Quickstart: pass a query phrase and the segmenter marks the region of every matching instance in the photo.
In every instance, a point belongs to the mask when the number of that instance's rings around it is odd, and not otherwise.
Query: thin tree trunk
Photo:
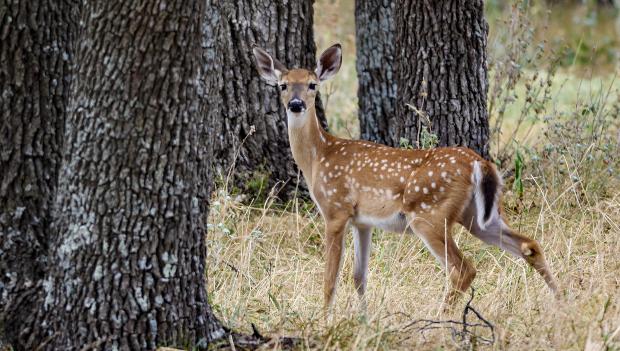
[[[34,335],[47,343],[45,349],[74,350],[87,346],[99,349],[153,349],[160,345],[201,346],[225,333],[213,315],[207,300],[205,276],[205,239],[204,204],[208,195],[200,178],[205,162],[204,141],[200,135],[206,107],[199,94],[202,74],[201,21],[204,17],[204,1],[154,1],[143,3],[116,1],[87,1],[81,20],[83,24],[77,50],[78,69],[71,102],[71,111],[67,125],[64,159],[58,193],[58,234],[51,245],[50,272],[45,284],[45,301],[41,314],[43,335]]]
[[[226,178],[230,167],[234,167],[234,178],[229,186],[241,189],[242,193],[256,195],[261,187],[263,196],[276,184],[279,191],[278,196],[284,200],[289,199],[298,187],[297,180],[298,172],[289,147],[285,113],[275,88],[268,86],[261,81],[252,55],[252,46],[257,45],[265,49],[289,67],[316,67],[316,49],[313,36],[313,1],[222,0],[216,2],[218,10],[215,17],[219,17],[219,27],[213,28],[215,36],[205,30],[206,36],[210,38],[202,41],[206,51],[205,64],[214,68],[206,73],[217,79],[216,85],[220,93],[210,105],[210,130],[216,137],[214,141],[214,165],[216,173]],[[326,125],[323,110],[319,107],[319,116]],[[302,181],[299,186],[305,187]]]
[[[40,301],[41,283],[49,262],[48,251],[53,215],[53,204],[56,193],[62,151],[65,117],[72,74],[73,52],[72,48],[77,28],[77,6],[71,1],[14,1],[0,5],[0,343],[10,344],[16,349],[26,348],[22,341],[32,331]]]
[[[393,12],[395,2],[386,0],[356,0],[355,5],[357,59],[356,63],[359,84],[358,89],[359,114],[361,139],[369,140],[392,146],[399,146],[398,134],[395,121],[395,102],[397,87],[394,71],[395,41]]]
[[[416,1],[397,1],[395,11],[396,35],[396,77],[398,84],[398,93],[396,109],[399,124],[395,129],[400,133],[399,137],[407,138],[415,144],[420,138],[423,120],[414,109],[407,106],[409,104],[428,116],[431,122],[431,131],[439,136],[439,145],[444,146],[460,145],[469,147],[488,158],[488,138],[489,132],[486,100],[488,87],[486,53],[488,26],[484,16],[482,0],[468,0]]]

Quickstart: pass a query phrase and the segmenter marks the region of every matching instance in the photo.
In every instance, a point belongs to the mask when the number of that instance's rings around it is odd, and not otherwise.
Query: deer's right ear
[[[258,47],[253,47],[253,53],[256,60],[259,73],[264,80],[268,83],[272,85],[276,85],[280,79],[283,73],[288,72],[285,66],[277,60],[272,58],[267,52],[262,49]]]

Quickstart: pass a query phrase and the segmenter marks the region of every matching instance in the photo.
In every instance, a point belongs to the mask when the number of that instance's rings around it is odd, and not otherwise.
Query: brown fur
[[[308,118],[300,128],[289,128],[289,137],[294,158],[302,171],[310,191],[326,222],[326,253],[327,259],[324,280],[324,295],[326,307],[330,306],[333,300],[342,259],[345,228],[351,223],[359,230],[369,230],[368,221],[381,220],[396,224],[401,213],[408,223],[404,230],[411,230],[422,239],[448,273],[455,293],[467,290],[476,274],[475,268],[461,253],[451,235],[452,226],[459,222],[484,241],[499,246],[516,255],[522,257],[539,272],[554,292],[556,287],[538,243],[515,232],[506,225],[500,213],[496,214],[494,222],[487,228],[481,229],[476,222],[476,208],[473,198],[475,184],[472,177],[475,162],[479,162],[482,175],[500,181],[494,166],[470,149],[462,147],[437,148],[432,150],[409,150],[392,148],[366,141],[340,139],[327,133],[319,125],[314,106],[316,91],[309,89],[309,83],[318,84],[317,73],[302,69],[283,70],[279,83],[288,85],[281,95],[284,106],[293,98],[303,99],[307,107],[306,115],[289,115],[289,123],[296,118]],[[365,288],[365,274],[356,266],[355,281],[361,296]],[[497,210],[501,212],[500,193],[497,189]],[[335,65],[334,58],[329,62],[323,62],[323,66]],[[453,292],[448,299],[455,297]]]

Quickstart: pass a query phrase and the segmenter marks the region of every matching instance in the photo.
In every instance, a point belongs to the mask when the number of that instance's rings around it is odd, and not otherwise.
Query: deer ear
[[[255,57],[259,73],[264,80],[268,83],[272,85],[276,85],[280,79],[283,73],[287,72],[286,67],[282,63],[277,60],[272,58],[267,52],[262,49],[258,47],[253,47],[253,53]]]
[[[335,44],[323,52],[317,64],[315,72],[320,81],[324,81],[329,79],[333,77],[339,70],[342,62],[342,52],[340,44]]]
[[[281,63],[278,59],[274,58],[272,58],[274,65],[275,70],[280,72],[280,75],[288,72],[288,70],[285,65]]]

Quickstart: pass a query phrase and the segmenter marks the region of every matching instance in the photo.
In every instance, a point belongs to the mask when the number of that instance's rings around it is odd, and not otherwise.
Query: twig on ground
[[[289,337],[274,337],[272,338],[263,336],[254,324],[251,324],[253,332],[253,335],[236,333],[228,330],[227,331],[226,335],[211,344],[209,348],[211,350],[220,350],[224,349],[235,350],[255,350],[260,348],[269,349],[274,348],[275,345],[281,350],[291,350],[300,344],[302,340],[301,338]]]
[[[405,332],[412,330],[419,332],[425,339],[425,333],[431,330],[442,329],[449,329],[451,333],[452,339],[459,349],[468,350],[472,349],[477,345],[493,345],[495,342],[495,330],[494,325],[481,315],[471,304],[473,300],[475,291],[472,287],[470,297],[464,308],[461,321],[451,320],[439,320],[421,319],[415,320],[407,324],[398,331]],[[478,320],[473,322],[468,321],[468,317],[472,312]],[[484,335],[484,330],[488,330],[489,335]]]

